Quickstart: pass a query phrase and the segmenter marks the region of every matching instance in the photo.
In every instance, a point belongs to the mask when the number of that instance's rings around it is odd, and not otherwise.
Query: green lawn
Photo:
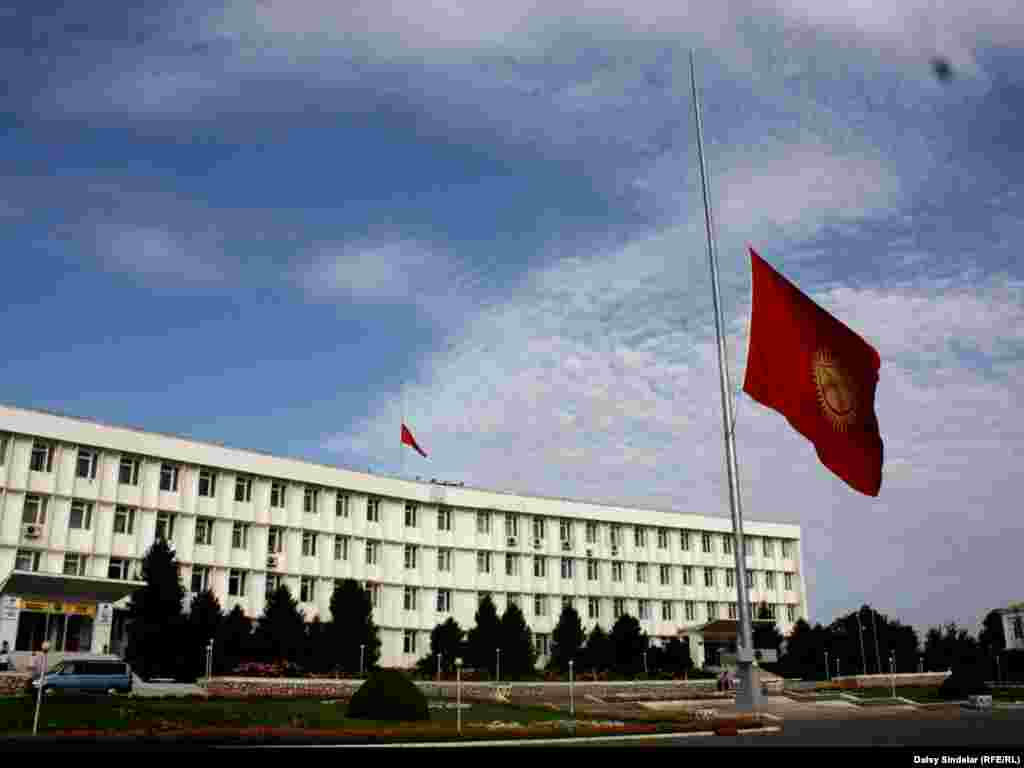
[[[905,698],[920,703],[935,703],[943,701],[939,694],[939,687],[896,687],[896,696]],[[892,688],[870,688],[847,691],[854,696],[865,700],[890,698],[892,694]],[[1020,689],[996,688],[992,690],[993,701],[1024,701],[1024,692]]]
[[[227,727],[242,728],[265,727],[297,727],[320,730],[366,730],[374,728],[393,728],[396,724],[345,718],[346,703],[321,703],[320,699],[256,700],[206,700],[201,698],[136,699],[124,697],[71,697],[58,695],[43,701],[40,719],[40,731],[84,729],[114,732],[159,726],[181,728]],[[545,708],[507,705],[496,703],[473,703],[470,708],[461,710],[463,725],[500,721],[526,724],[565,719],[568,714]],[[0,699],[0,733],[14,734],[31,732],[34,714],[34,701],[27,698]],[[444,730],[456,723],[458,712],[454,709],[432,709],[429,727]]]

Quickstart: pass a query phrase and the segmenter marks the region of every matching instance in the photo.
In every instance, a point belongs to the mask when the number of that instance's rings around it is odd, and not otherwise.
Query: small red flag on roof
[[[411,432],[404,423],[401,426],[401,442],[412,447],[414,449],[426,459],[427,454],[422,450],[416,441]]]

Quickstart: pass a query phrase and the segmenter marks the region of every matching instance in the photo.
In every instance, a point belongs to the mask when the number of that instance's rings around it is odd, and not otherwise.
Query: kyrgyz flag
[[[403,422],[401,426],[401,441],[402,443],[410,446],[423,456],[426,458],[427,454],[423,451],[417,443],[412,434]]]
[[[753,305],[744,391],[757,401],[783,415],[791,426],[813,443],[821,462],[851,487],[869,496],[879,495],[884,449],[873,405],[880,369],[880,355],[870,344],[815,303],[750,249],[752,263]]]

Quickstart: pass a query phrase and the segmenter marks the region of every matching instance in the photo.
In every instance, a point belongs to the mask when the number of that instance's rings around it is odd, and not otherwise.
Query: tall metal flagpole
[[[737,657],[740,687],[737,693],[736,705],[739,710],[750,711],[756,709],[760,702],[761,694],[755,667],[751,617],[748,599],[745,560],[745,545],[742,524],[742,514],[728,363],[721,308],[716,247],[710,200],[709,181],[704,157],[701,114],[695,76],[694,55],[691,49],[690,56],[691,84],[694,104],[698,150],[711,274],[720,375],[720,383],[730,502],[734,536],[738,602],[739,630],[737,641]]]

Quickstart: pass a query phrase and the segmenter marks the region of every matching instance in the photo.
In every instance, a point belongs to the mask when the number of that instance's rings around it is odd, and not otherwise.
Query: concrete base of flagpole
[[[757,666],[749,662],[739,662],[737,674],[736,709],[742,712],[755,712],[762,708],[764,703]]]

